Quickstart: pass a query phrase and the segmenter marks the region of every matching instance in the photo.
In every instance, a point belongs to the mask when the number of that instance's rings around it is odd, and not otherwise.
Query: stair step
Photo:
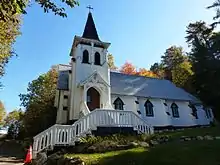
[[[97,130],[92,131],[92,134],[96,136],[103,136],[115,134],[133,135],[137,135],[138,134],[136,130],[135,132],[133,129],[133,127],[97,127]]]

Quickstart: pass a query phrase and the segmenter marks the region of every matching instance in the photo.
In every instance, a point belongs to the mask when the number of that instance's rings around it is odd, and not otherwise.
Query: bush
[[[20,130],[21,126],[21,122],[20,122],[16,120],[17,121],[12,122],[9,127],[8,130],[8,136],[7,134],[8,138],[12,139],[16,139],[18,137]]]
[[[126,136],[121,134],[116,134],[107,136],[103,137],[99,136],[94,137],[96,136],[90,136],[83,138],[80,139],[80,143],[85,143],[89,145],[96,144],[94,143],[99,143],[103,141],[112,141],[116,142],[121,145],[124,145],[130,142],[139,141],[143,141],[144,138],[143,135],[137,136],[129,135],[131,136],[127,135]],[[145,135],[146,137],[150,135]]]
[[[119,150],[127,149],[136,147],[140,146],[140,142],[145,142],[149,143],[152,138],[156,138],[158,136],[146,135],[136,135],[138,136],[131,135],[113,134],[115,135],[104,136],[106,137],[94,136],[88,136],[80,139],[79,143],[71,149],[71,152],[78,153],[92,153],[96,152],[100,153],[108,151]],[[136,146],[132,145],[133,143],[137,144]]]

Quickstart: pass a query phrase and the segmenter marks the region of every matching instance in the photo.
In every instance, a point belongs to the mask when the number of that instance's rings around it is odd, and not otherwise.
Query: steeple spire
[[[89,8],[89,14],[88,15],[87,21],[85,27],[82,37],[85,38],[99,40],[99,38],[95,25],[92,15],[92,12],[91,14],[90,10],[93,9],[91,6],[86,7]]]

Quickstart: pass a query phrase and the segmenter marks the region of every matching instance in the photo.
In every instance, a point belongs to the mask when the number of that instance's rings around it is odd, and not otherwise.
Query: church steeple
[[[84,30],[82,37],[85,38],[92,39],[100,41],[95,25],[92,15],[92,14],[89,10],[89,12],[86,24]]]

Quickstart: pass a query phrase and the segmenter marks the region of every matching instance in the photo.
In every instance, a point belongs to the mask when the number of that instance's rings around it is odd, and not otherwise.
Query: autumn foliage
[[[133,75],[136,75],[137,73],[136,67],[131,63],[129,62],[125,62],[125,64],[121,66],[120,70],[118,70],[122,73]]]
[[[158,76],[151,71],[148,70],[144,68],[140,68],[138,69],[130,62],[125,62],[125,64],[121,66],[120,70],[119,70],[121,73],[133,75],[137,75],[149,77],[153,77],[157,78]]]

